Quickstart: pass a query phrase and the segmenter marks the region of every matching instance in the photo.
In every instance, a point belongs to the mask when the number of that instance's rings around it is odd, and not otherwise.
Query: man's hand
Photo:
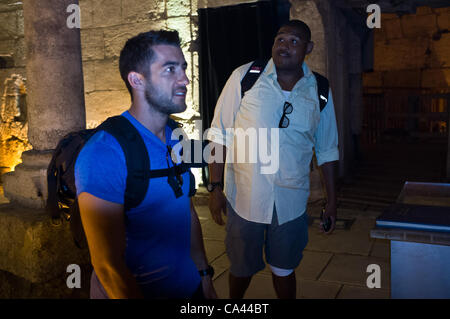
[[[325,209],[325,211],[323,215],[323,219],[320,223],[320,225],[319,227],[321,232],[326,234],[329,235],[334,231],[336,225],[337,213],[337,209],[335,206],[331,205],[327,205]],[[325,232],[323,228],[323,222],[325,219],[326,221],[329,216],[332,224],[328,232]]]
[[[212,279],[213,278],[209,275],[202,277],[202,285],[203,293],[206,299],[218,299],[218,298],[217,294],[213,285]]]
[[[222,211],[225,216],[226,214],[226,208],[227,204],[225,196],[221,188],[220,187],[216,187],[210,194],[209,199],[209,207],[212,217],[217,224],[219,225],[223,225],[225,224],[222,218]]]
[[[333,161],[331,162],[327,162],[321,165],[321,168],[323,175],[325,183],[327,196],[327,205],[325,211],[323,215],[323,219],[326,220],[329,216],[332,223],[331,227],[328,232],[325,232],[325,234],[331,234],[335,228],[337,215],[337,206],[336,183],[336,179],[337,161]],[[322,232],[324,232],[322,228],[322,221],[320,227]]]

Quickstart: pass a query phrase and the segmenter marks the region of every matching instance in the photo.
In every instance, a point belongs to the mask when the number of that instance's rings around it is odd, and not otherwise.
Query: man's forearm
[[[211,155],[215,157],[215,161],[214,162],[209,164],[209,176],[210,182],[217,182],[222,181],[224,169],[224,165],[226,158],[226,147],[223,145],[212,142],[211,143],[213,148],[212,149],[212,153]]]
[[[336,173],[337,165],[338,161],[332,161],[334,162],[329,162],[325,163],[320,167],[322,171],[325,183],[327,195],[327,204],[333,207],[336,207],[337,203],[336,182]]]
[[[119,299],[128,298],[135,299],[144,298],[140,290],[134,277],[126,266],[124,262],[119,262],[114,266],[110,265],[100,266],[94,266],[97,276],[107,294],[110,299]]]

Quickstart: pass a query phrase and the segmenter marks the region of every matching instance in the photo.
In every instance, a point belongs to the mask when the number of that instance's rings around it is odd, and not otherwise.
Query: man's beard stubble
[[[145,92],[145,96],[147,103],[157,111],[161,113],[169,115],[176,113],[180,113],[186,110],[186,105],[185,101],[181,104],[175,104],[170,97],[164,95],[164,93],[159,90],[148,80],[147,83],[147,89]]]

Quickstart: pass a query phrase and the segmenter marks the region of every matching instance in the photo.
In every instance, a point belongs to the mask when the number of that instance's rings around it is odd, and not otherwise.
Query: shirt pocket
[[[291,126],[291,130],[294,130],[300,132],[304,132],[313,131],[317,127],[320,116],[317,111],[318,107],[317,102],[313,100],[304,98],[297,98],[297,102],[293,103],[293,110],[291,114],[286,114],[289,119],[289,126]]]

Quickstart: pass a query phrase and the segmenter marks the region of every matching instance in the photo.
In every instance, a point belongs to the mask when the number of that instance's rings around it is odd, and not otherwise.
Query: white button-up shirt
[[[207,133],[207,139],[226,146],[228,151],[225,166],[225,195],[236,213],[246,220],[268,224],[272,222],[273,208],[275,203],[279,225],[292,220],[305,213],[309,192],[310,166],[314,148],[319,165],[339,159],[337,128],[331,90],[329,90],[328,101],[324,109],[320,112],[316,81],[313,74],[304,62],[303,66],[304,76],[297,82],[287,99],[277,80],[276,68],[271,59],[253,87],[241,98],[241,81],[252,63],[246,64],[236,69],[229,78],[218,100],[211,126]],[[258,142],[243,147],[238,141],[238,128],[248,133],[256,129]],[[286,128],[277,129],[283,113],[283,107],[286,101],[292,103],[293,113],[287,114],[290,125]],[[244,151],[247,157],[246,163],[235,159]],[[256,162],[248,159],[253,156],[257,158]],[[268,161],[267,156],[271,157],[271,162]],[[266,153],[266,158],[260,155]]]

